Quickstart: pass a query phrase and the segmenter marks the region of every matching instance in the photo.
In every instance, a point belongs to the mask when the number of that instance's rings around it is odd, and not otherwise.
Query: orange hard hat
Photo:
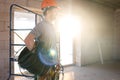
[[[41,4],[41,9],[51,6],[53,6],[57,7],[57,2],[54,0],[43,0]]]

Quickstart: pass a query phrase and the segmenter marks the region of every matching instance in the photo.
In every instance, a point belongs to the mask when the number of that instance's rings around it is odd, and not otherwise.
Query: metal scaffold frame
[[[12,13],[13,11],[13,7],[16,7],[24,10],[32,13],[35,14],[35,26],[37,23],[37,15],[41,17],[43,20],[43,16],[42,15],[35,12],[29,9],[27,9],[27,8],[16,4],[12,4],[10,7],[10,14],[9,12],[10,16],[10,21],[8,22],[10,22],[9,26],[10,24],[9,38],[9,75],[8,80],[10,80],[11,76],[13,75],[14,76],[18,76],[29,77],[33,77],[33,78],[36,76],[32,76],[21,74],[16,74],[12,73],[12,62],[17,61],[17,59],[13,58],[12,57],[12,46],[26,46],[23,44],[13,44],[12,41],[12,31],[19,30],[32,30],[30,29],[13,29],[12,25],[13,27],[13,24],[12,19],[13,21],[12,17],[13,19],[12,15],[13,17]],[[19,36],[19,35],[18,34],[18,36]]]

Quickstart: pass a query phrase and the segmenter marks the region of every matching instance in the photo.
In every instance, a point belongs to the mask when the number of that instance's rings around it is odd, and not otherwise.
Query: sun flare
[[[77,19],[78,18],[71,15],[67,15],[65,16],[64,16],[60,18],[59,18],[58,22],[59,30],[62,34],[66,35],[70,35],[72,37],[77,36],[75,35],[79,34],[80,30],[81,25],[80,27],[80,21]]]

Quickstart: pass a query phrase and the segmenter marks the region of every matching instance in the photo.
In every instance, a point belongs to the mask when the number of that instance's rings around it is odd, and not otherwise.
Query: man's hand
[[[25,39],[24,41],[27,48],[31,51],[33,49],[35,41],[34,43],[34,35],[30,33]]]

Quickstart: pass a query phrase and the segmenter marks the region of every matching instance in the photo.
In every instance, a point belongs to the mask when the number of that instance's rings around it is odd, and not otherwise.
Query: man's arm
[[[24,41],[27,48],[31,51],[33,49],[34,45],[34,40],[35,36],[33,34],[29,33],[27,37],[26,37]]]

